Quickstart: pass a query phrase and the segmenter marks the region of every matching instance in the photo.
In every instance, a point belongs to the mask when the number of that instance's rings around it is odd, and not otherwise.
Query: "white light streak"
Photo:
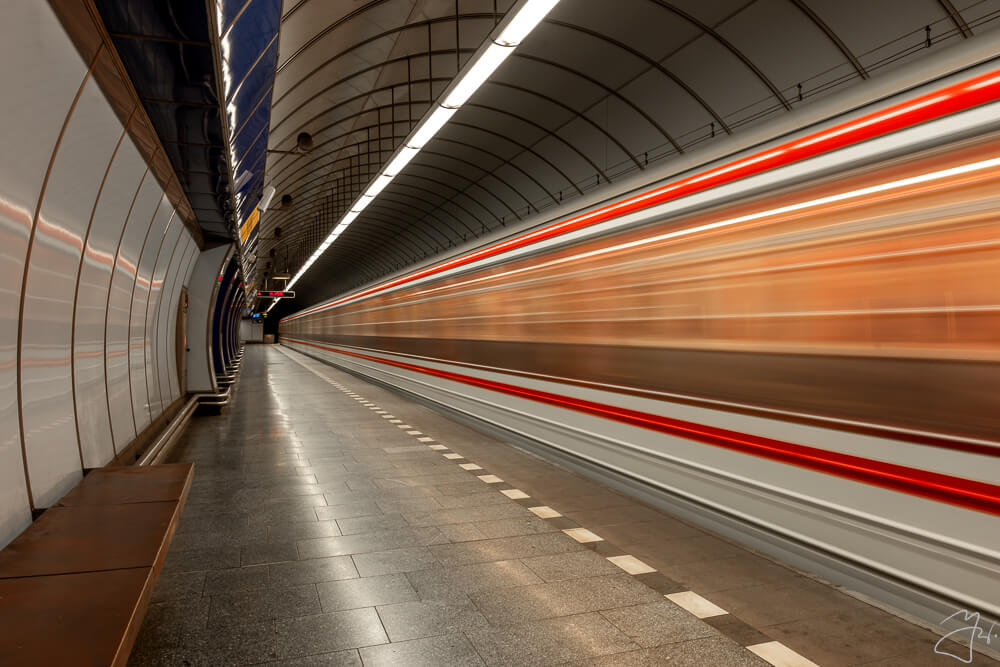
[[[531,265],[424,290],[417,294],[423,295],[466,286],[485,281],[509,278],[511,276],[534,270],[586,259],[620,251],[748,222],[857,198],[873,194],[925,183],[1000,166],[1000,157],[998,157],[919,175],[783,206],[669,232],[645,238],[609,246]]]

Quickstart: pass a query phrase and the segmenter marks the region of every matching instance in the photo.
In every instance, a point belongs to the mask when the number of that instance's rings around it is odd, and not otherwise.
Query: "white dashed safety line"
[[[474,463],[465,463],[460,465],[461,468],[468,471],[475,470],[482,470],[482,467]]]
[[[442,455],[444,456],[443,457],[451,460],[464,459],[464,456],[461,455],[456,453],[447,453]]]
[[[745,647],[775,667],[818,667],[818,665],[799,654],[778,641],[771,641]]]
[[[727,614],[728,612],[705,598],[692,591],[684,591],[676,593],[668,594],[664,597],[666,597],[679,606],[701,619]]]
[[[563,532],[578,542],[585,543],[603,541],[603,538],[584,528],[579,528],[563,529]]]
[[[550,507],[546,506],[529,507],[528,510],[530,511],[540,518],[545,519],[562,517],[561,514]]]
[[[501,490],[501,493],[513,500],[529,498],[530,496],[524,492],[518,489],[509,489],[505,490]]]
[[[621,555],[619,556],[607,557],[608,560],[629,574],[634,575],[656,572],[656,569],[650,566],[634,556],[628,555]]]
[[[477,476],[482,482],[489,484],[500,483],[504,481],[496,475],[489,474],[487,475],[483,475]]]

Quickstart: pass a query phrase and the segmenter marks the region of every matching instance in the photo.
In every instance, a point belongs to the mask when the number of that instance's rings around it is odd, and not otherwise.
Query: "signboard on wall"
[[[240,235],[241,245],[246,245],[248,239],[256,228],[259,221],[259,210],[255,207],[251,213],[243,223],[240,230]]]

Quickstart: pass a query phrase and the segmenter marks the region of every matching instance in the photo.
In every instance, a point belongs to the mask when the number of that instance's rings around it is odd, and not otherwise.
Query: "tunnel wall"
[[[107,64],[108,52],[99,52],[93,63],[85,63],[47,3],[18,0],[4,5],[5,19],[0,29],[0,81],[5,92],[0,98],[0,142],[6,157],[0,161],[0,425],[0,546],[6,544],[31,522],[31,510],[48,507],[82,478],[83,470],[110,463],[181,394],[175,348],[178,301],[200,249],[91,72]]]

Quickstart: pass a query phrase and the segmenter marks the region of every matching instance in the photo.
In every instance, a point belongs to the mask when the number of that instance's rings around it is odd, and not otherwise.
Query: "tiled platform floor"
[[[130,663],[134,665],[542,665],[767,665],[747,645],[780,664],[808,666],[782,646],[819,665],[956,665],[957,660],[932,652],[938,637],[672,517],[452,421],[392,393],[296,353],[273,347],[248,346],[234,402],[224,415],[196,418],[173,457],[196,464],[195,482]],[[977,654],[974,665],[997,664]]]

